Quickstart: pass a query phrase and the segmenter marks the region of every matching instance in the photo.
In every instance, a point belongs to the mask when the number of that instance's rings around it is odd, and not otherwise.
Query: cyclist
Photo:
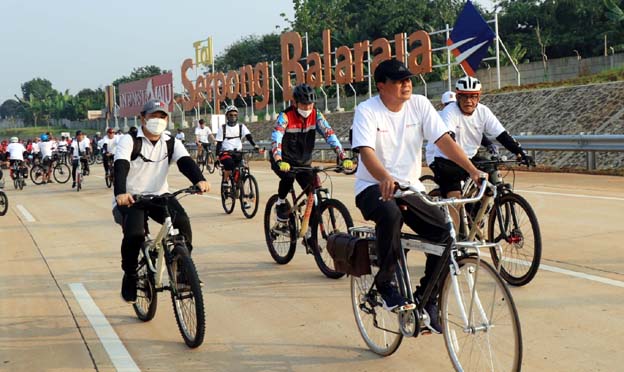
[[[107,174],[110,168],[113,163],[113,157],[115,153],[116,146],[119,139],[115,136],[115,132],[113,128],[108,128],[106,136],[101,139],[98,145],[102,150],[102,158],[103,166],[105,171],[105,175]]]
[[[232,105],[227,107],[225,111],[226,119],[226,124],[218,128],[216,139],[216,151],[219,155],[219,160],[223,167],[224,172],[222,182],[224,186],[228,186],[228,180],[233,170],[240,165],[242,158],[241,154],[235,152],[241,151],[243,147],[241,138],[245,137],[256,150],[260,147],[254,141],[250,132],[244,123],[238,123],[238,109]]]
[[[39,149],[41,156],[41,163],[46,172],[43,175],[43,183],[52,183],[51,178],[52,169],[51,166],[52,162],[53,144],[48,134],[42,134],[40,137]]]
[[[374,73],[378,95],[358,104],[353,121],[353,147],[359,148],[359,166],[357,170],[355,186],[356,204],[365,219],[376,222],[376,233],[380,269],[375,279],[376,287],[382,298],[384,309],[391,310],[406,304],[406,299],[401,296],[393,282],[399,249],[401,249],[400,235],[403,222],[421,236],[433,242],[449,244],[451,240],[443,212],[438,207],[430,207],[414,195],[399,199],[392,198],[396,182],[409,183],[420,188],[424,193],[425,187],[420,183],[422,148],[424,138],[434,143],[452,159],[465,168],[475,181],[487,176],[478,171],[452,139],[435,109],[426,97],[412,94],[412,74],[402,62],[392,58],[379,64]],[[437,287],[431,301],[423,306],[430,317],[426,325],[432,332],[441,333],[441,328],[438,320]],[[415,294],[417,301],[421,298],[438,261],[439,256],[429,255],[426,260],[425,273]]]
[[[14,178],[13,169],[14,164],[17,162],[18,166],[24,162],[24,155],[27,151],[23,144],[19,142],[19,137],[11,137],[10,142],[6,150],[8,154],[8,158],[10,163],[10,174],[11,178]],[[22,166],[22,170],[24,178],[26,177],[26,168]]]
[[[72,188],[76,188],[76,171],[78,166],[78,162],[80,161],[85,177],[89,172],[89,168],[87,158],[91,151],[89,138],[88,140],[81,130],[77,130],[75,134],[75,138],[72,142],[70,147],[70,151],[73,155],[72,164]]]
[[[277,218],[278,222],[284,223],[288,221],[289,208],[285,200],[296,179],[299,185],[304,189],[313,181],[313,172],[298,172],[294,175],[289,172],[291,166],[310,166],[312,162],[312,154],[315,142],[316,132],[322,135],[327,143],[334,149],[342,162],[343,168],[352,169],[354,165],[352,160],[348,159],[338,138],[321,112],[315,106],[316,95],[314,89],[309,84],[301,84],[294,87],[293,92],[294,104],[279,114],[272,135],[271,167],[280,179],[278,190],[278,199],[276,203]]]
[[[180,140],[183,143],[181,144],[185,144],[185,134],[181,127],[177,129],[176,139]]]
[[[202,192],[207,192],[210,188],[197,165],[191,158],[181,142],[164,133],[169,115],[166,103],[156,100],[150,100],[143,107],[141,114],[141,126],[135,135],[128,134],[121,137],[116,147],[114,167],[114,204],[113,213],[115,221],[123,227],[123,239],[121,244],[122,268],[124,272],[121,293],[123,299],[128,302],[136,302],[136,272],[139,250],[145,236],[145,213],[159,223],[164,222],[164,212],[158,208],[139,209],[130,207],[134,202],[133,195],[159,194],[168,193],[167,176],[170,162],[176,163],[180,171]],[[169,206],[171,213],[173,226],[183,235],[188,243],[189,251],[192,250],[192,234],[189,218],[180,203],[174,199]]]
[[[445,107],[440,114],[448,129],[453,133],[455,139],[467,157],[475,161],[480,159],[475,156],[484,136],[496,138],[506,149],[515,154],[521,163],[527,165],[535,165],[534,159],[524,151],[521,146],[505,129],[500,122],[486,105],[479,103],[481,92],[481,84],[477,78],[466,76],[459,79],[456,84],[457,103]],[[434,173],[442,195],[449,197],[460,197],[461,191],[461,182],[467,178],[468,174],[460,167],[446,156],[440,149],[436,149],[434,155],[435,159],[432,165],[432,169]],[[495,151],[490,145],[490,151]]]
[[[199,162],[202,158],[204,150],[211,151],[210,144],[216,141],[210,129],[205,124],[204,119],[199,119],[198,126],[195,130],[195,135],[196,137],[195,142],[197,146],[197,158]]]

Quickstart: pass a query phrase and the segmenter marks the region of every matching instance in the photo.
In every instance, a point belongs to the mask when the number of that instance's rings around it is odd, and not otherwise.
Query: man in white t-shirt
[[[6,150],[9,155],[10,169],[10,174],[13,179],[13,165],[17,162],[23,166],[24,158],[24,154],[26,151],[26,149],[22,143],[20,143],[18,137],[11,137],[10,142]],[[23,171],[25,177],[26,173],[26,169],[24,166]]]
[[[116,147],[119,137],[115,136],[115,132],[113,128],[108,128],[105,136],[99,141],[98,145],[102,152],[103,167],[107,175],[109,170],[113,164]]]
[[[238,123],[238,109],[232,105],[227,107],[225,111],[226,123],[218,128],[216,139],[217,142],[216,149],[220,162],[223,166],[224,172],[222,182],[227,186],[227,182],[232,172],[240,163],[243,157],[239,152],[243,149],[242,138],[246,138],[255,149],[258,149],[258,145],[256,145],[248,128],[242,123]]]
[[[374,76],[379,95],[366,100],[357,106],[353,122],[353,147],[359,149],[359,166],[357,170],[355,186],[356,204],[365,219],[375,221],[378,255],[380,259],[380,269],[374,283],[383,300],[383,307],[390,310],[406,305],[406,301],[393,283],[400,244],[400,235],[403,222],[425,239],[435,242],[449,244],[451,240],[443,212],[438,208],[429,206],[414,195],[399,199],[393,199],[396,182],[409,183],[425,191],[424,186],[420,182],[423,139],[434,143],[452,159],[466,168],[475,181],[486,176],[476,169],[449,135],[446,127],[427,97],[412,94],[412,74],[402,62],[392,59],[383,62],[375,69]],[[432,332],[441,333],[441,327],[438,320],[437,297],[437,287],[424,307],[429,316],[426,325]],[[440,257],[433,255],[428,255],[424,274],[415,294],[415,299],[420,300]]]
[[[39,142],[39,147],[41,158],[42,165],[46,171],[43,176],[43,183],[52,183],[51,178],[52,168],[51,168],[53,148],[53,143],[50,139],[48,134],[43,134],[40,136],[41,142]]]
[[[535,164],[533,158],[524,152],[519,143],[513,139],[488,107],[480,103],[481,85],[478,79],[468,76],[458,79],[456,89],[457,103],[446,106],[440,113],[442,119],[467,157],[475,161],[481,160],[477,157],[478,148],[484,143],[483,137],[489,137],[496,138],[502,145],[517,156],[519,161],[527,166]],[[436,149],[434,153],[435,160],[431,166],[434,173],[442,195],[449,197],[461,197],[461,182],[468,177],[467,173],[440,150]]]
[[[76,130],[75,138],[72,142],[70,147],[70,151],[72,154],[72,188],[76,188],[76,171],[78,166],[78,162],[80,161],[85,177],[89,172],[89,168],[87,158],[91,151],[90,140],[85,136],[81,130]]]
[[[209,127],[206,126],[204,119],[199,119],[198,126],[195,130],[195,142],[197,145],[197,160],[203,159],[203,151],[210,151],[210,143],[215,142],[215,139]]]
[[[184,145],[185,142],[185,135],[184,131],[180,128],[177,129],[176,139],[180,140]]]

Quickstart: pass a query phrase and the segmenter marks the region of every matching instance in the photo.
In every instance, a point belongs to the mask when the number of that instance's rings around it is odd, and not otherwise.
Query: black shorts
[[[462,186],[461,183],[469,177],[468,173],[461,167],[452,161],[441,157],[436,157],[430,167],[434,174],[435,180],[440,187],[441,194],[446,196],[449,192],[456,191],[461,191]]]

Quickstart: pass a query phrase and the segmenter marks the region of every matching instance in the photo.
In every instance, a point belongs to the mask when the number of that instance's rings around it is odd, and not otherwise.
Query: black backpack
[[[223,141],[227,140],[228,139],[236,139],[234,138],[242,139],[242,123],[239,123],[239,135],[234,137],[227,137],[226,134],[226,124],[223,124],[222,129],[223,137]]]
[[[141,155],[142,143],[142,138],[137,137],[136,133],[131,132],[130,134],[133,139],[133,149],[131,153],[131,161],[133,161],[140,156],[145,162],[146,159]],[[175,137],[170,135],[170,139],[166,141],[167,151],[168,163],[170,163],[173,155],[175,142]]]

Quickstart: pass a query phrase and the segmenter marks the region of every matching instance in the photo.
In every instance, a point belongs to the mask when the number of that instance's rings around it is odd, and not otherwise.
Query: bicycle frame
[[[151,258],[146,260],[150,270],[154,275],[156,289],[162,289],[163,287],[162,281],[165,267],[165,254],[166,250],[164,242],[165,242],[168,235],[178,235],[178,230],[173,228],[172,220],[170,216],[167,216],[155,238],[156,239],[151,239],[151,237],[148,233],[146,240],[152,242],[143,246],[143,250],[144,257],[150,257],[149,253],[154,247],[158,254],[156,262],[156,267],[153,266]]]

